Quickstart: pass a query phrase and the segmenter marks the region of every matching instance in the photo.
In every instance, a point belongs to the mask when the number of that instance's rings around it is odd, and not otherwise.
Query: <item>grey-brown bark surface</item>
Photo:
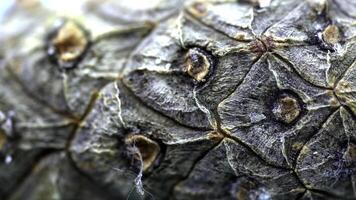
[[[0,199],[180,199],[356,199],[356,3],[351,0],[263,0],[153,1],[149,4],[110,0],[102,1],[83,1],[83,9],[75,13],[62,15],[36,1],[21,1],[10,10],[2,23],[0,42]]]

